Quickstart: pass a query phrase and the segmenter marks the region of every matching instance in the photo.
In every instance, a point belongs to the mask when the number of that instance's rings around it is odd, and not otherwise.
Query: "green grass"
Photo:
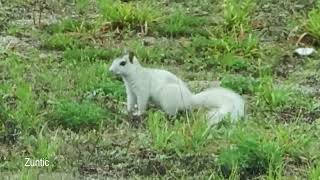
[[[319,165],[314,166],[316,167],[311,167],[310,172],[308,178],[311,180],[318,180],[320,176],[320,172]]]
[[[179,154],[183,154],[189,152],[198,152],[202,150],[202,149],[208,141],[208,133],[210,128],[207,125],[205,118],[199,116],[191,117],[188,123],[181,123],[177,118],[173,124],[167,122],[164,116],[159,113],[154,113],[149,115],[148,120],[148,127],[153,144],[154,149],[158,150],[169,151],[174,151]]]
[[[83,14],[86,12],[86,8],[90,5],[90,1],[88,0],[78,0],[75,5],[77,12],[82,15]]]
[[[284,153],[280,146],[276,143],[262,137],[258,134],[254,133],[245,133],[240,130],[239,132],[234,132],[234,134],[231,134],[231,138],[232,144],[227,149],[222,149],[221,153],[218,158],[222,173],[228,176],[228,172],[237,171],[240,173],[243,178],[247,178],[251,176],[251,174],[271,174],[271,177],[276,177],[282,173],[277,171],[282,169],[283,164],[282,164]]]
[[[58,33],[53,35],[48,37],[48,36],[43,37],[43,39],[42,48],[56,50],[62,50],[78,48],[84,48],[88,43],[81,41],[79,38],[68,35],[62,33]]]
[[[243,30],[245,31],[250,29],[249,24],[250,20],[250,16],[254,8],[256,2],[253,0],[224,0],[224,17],[226,22],[226,26],[228,30],[237,31],[235,32],[240,32]]]
[[[320,39],[320,3],[318,3],[317,7],[316,7],[309,12],[308,17],[308,18],[306,26],[306,30],[312,35],[318,39]]]
[[[62,100],[55,105],[54,111],[51,116],[56,122],[56,124],[61,125],[64,127],[73,129],[74,130],[78,131],[82,128],[97,128],[102,123],[105,118],[106,112],[100,107],[95,104],[89,102],[85,102],[79,103],[70,101]]]
[[[238,75],[224,75],[221,80],[221,86],[229,88],[234,90],[243,94],[249,94],[254,93],[258,85],[258,81],[255,79],[251,77],[249,77]]]
[[[153,4],[148,1],[140,2],[134,2],[124,3],[119,0],[114,1],[110,0],[98,0],[98,6],[101,14],[106,21],[110,21],[113,22],[117,27],[117,25],[122,26],[129,26],[133,28],[146,25],[144,24],[146,23],[151,23],[159,18],[160,14],[152,5]]]
[[[105,60],[108,61],[114,58],[119,53],[117,50],[109,49],[94,48],[86,47],[87,48],[79,49],[68,49],[63,53],[63,57],[66,61],[75,62],[83,62],[81,61],[89,62],[101,60]]]
[[[221,37],[215,38],[217,37],[208,38],[210,39],[200,36],[196,36],[193,40],[192,44],[195,48],[200,49],[208,49],[214,54],[220,55],[228,53],[233,53],[235,54],[249,57],[254,55],[255,51],[257,51],[259,41],[258,40],[254,35],[250,34],[241,39],[235,38],[228,36],[224,37],[223,34]]]
[[[170,129],[168,121],[167,123],[164,118],[161,114],[157,113],[156,114],[152,114],[148,119],[148,126],[150,133],[151,137],[153,140],[153,145],[155,149],[161,150],[166,149],[170,147],[170,140],[174,134],[174,132]]]
[[[13,173],[20,179],[34,179],[45,172],[58,177],[55,173],[60,172],[79,178],[166,179],[319,179],[320,136],[319,95],[319,57],[317,53],[308,57],[301,57],[291,54],[296,45],[289,37],[299,37],[303,32],[294,28],[304,27],[303,31],[318,39],[318,7],[314,2],[237,0],[213,1],[204,0],[194,1],[158,1],[82,0],[74,3],[66,0],[48,2],[49,11],[45,10],[42,22],[50,24],[42,27],[20,27],[16,22],[28,18],[25,14],[32,11],[30,4],[19,0],[12,2],[3,1],[0,8],[1,19],[5,21],[0,26],[0,124],[0,174]],[[144,66],[160,68],[169,70],[191,84],[196,84],[193,90],[206,89],[218,80],[221,86],[232,89],[243,96],[246,102],[246,116],[243,120],[233,124],[227,120],[209,129],[205,117],[207,109],[179,114],[176,118],[169,118],[155,106],[151,106],[141,120],[126,114],[126,90],[121,78],[110,73],[108,69],[113,59],[120,56],[124,48],[132,49]],[[23,166],[25,157],[48,159],[53,164],[44,168],[27,168]],[[23,43],[7,42],[3,36],[16,36]],[[50,16],[63,18],[51,24]],[[22,7],[27,11],[21,14],[15,12]],[[302,25],[293,23],[298,19],[304,19]]]
[[[45,29],[48,33],[52,34],[61,33],[73,32],[82,33],[88,32],[94,29],[94,24],[88,23],[90,22],[74,19],[68,18],[70,19],[65,19],[60,22],[53,24],[48,25],[50,26],[45,27]]]
[[[197,35],[201,35],[208,36],[209,32],[206,32],[205,25],[209,23],[208,20],[207,20],[203,18],[195,17],[185,14],[183,10],[179,9],[177,9],[168,16],[161,22],[159,24],[158,30],[160,34],[166,36],[171,37],[188,36]]]

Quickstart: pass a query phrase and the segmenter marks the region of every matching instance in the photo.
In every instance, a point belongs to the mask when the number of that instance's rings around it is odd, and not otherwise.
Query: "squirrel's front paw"
[[[137,105],[132,106],[134,107],[128,107],[127,109],[127,113],[130,114],[135,115],[137,112]]]
[[[132,113],[134,117],[135,116],[141,116],[143,114],[139,111],[134,112]]]

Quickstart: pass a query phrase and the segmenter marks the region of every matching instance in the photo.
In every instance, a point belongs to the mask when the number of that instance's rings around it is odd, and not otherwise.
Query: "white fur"
[[[244,101],[241,96],[230,90],[221,87],[208,89],[197,94],[193,94],[182,80],[172,73],[165,70],[155,69],[142,67],[135,56],[130,62],[129,55],[124,55],[123,57],[115,59],[109,69],[112,72],[121,76],[126,87],[127,99],[127,108],[128,112],[133,112],[136,104],[139,110],[133,114],[140,115],[145,112],[148,101],[151,100],[162,108],[168,115],[173,116],[180,110],[184,110],[203,106],[211,110],[208,113],[209,124],[211,125],[219,122],[229,114],[232,121],[235,121],[244,115]],[[119,65],[122,62],[127,62],[124,66]]]

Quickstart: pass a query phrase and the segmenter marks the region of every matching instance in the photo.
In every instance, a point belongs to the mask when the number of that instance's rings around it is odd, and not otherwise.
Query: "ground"
[[[134,0],[126,1],[96,0],[26,1],[20,0],[0,1],[0,169],[1,175],[15,179],[56,179],[59,175],[63,179],[91,178],[96,179],[153,179],[157,178],[192,179],[320,179],[320,72],[320,56],[318,52],[305,57],[293,52],[297,47],[312,47],[319,51],[320,39],[320,2],[316,0],[301,1],[291,0],[278,1],[270,0],[195,0],[159,0]],[[212,86],[221,86],[233,89],[246,99],[246,117],[236,123],[231,123],[227,120],[211,128],[207,127],[203,112],[186,112],[173,119],[166,116],[157,108],[152,105],[142,118],[129,117],[125,111],[125,90],[121,80],[107,71],[112,60],[121,55],[125,48],[131,49],[144,66],[166,69],[176,74],[188,83],[193,92],[197,92]],[[25,167],[26,157],[35,160],[44,159],[50,161],[49,166]]]

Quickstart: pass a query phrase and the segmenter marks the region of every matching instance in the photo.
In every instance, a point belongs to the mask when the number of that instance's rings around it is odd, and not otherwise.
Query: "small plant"
[[[253,130],[249,130],[245,128],[240,128],[233,131],[230,136],[231,143],[229,147],[222,149],[220,154],[218,158],[218,162],[220,165],[222,174],[223,174],[227,177],[231,175],[233,171],[240,173],[240,176],[243,177],[248,178],[253,176],[257,176],[265,174],[271,174],[271,178],[277,175],[282,166],[282,162],[284,153],[281,147],[275,142],[271,141],[258,133],[258,132]]]
[[[318,3],[317,7],[311,10],[309,14],[308,13],[308,18],[306,26],[306,30],[312,35],[317,38],[320,39],[320,3]]]
[[[166,18],[161,22],[159,27],[158,28],[159,33],[163,35],[172,37],[183,36],[199,35],[208,36],[208,32],[206,32],[203,26],[207,23],[207,20],[201,18],[190,16],[186,14],[181,10],[176,10],[176,11]]]
[[[187,123],[188,122],[180,122],[176,121],[174,126],[174,130],[175,134],[173,137],[172,143],[175,150],[178,154],[192,152],[201,152],[201,151],[209,141],[208,140],[208,136],[210,132],[211,127],[208,127],[207,123],[207,119],[203,116],[204,117],[193,117],[191,118],[191,122]]]
[[[293,158],[299,159],[299,157],[303,156],[305,157],[312,156],[312,151],[310,155],[309,153],[313,145],[314,139],[315,138],[310,135],[303,132],[307,129],[309,129],[308,125],[298,122],[296,123],[298,124],[293,123],[289,125],[287,124],[279,124],[274,130],[274,138],[276,138],[278,143],[281,145],[283,150],[289,155]],[[297,128],[297,124],[301,127]]]
[[[153,146],[157,149],[162,150],[170,149],[170,141],[174,134],[174,133],[170,127],[168,122],[166,122],[166,120],[162,114],[158,113],[154,113],[152,114],[150,113],[148,117],[148,128],[153,142]]]
[[[232,70],[237,71],[245,70],[249,67],[249,63],[244,59],[240,57],[238,57],[232,54],[227,54],[223,56],[223,57],[220,61],[220,63],[224,69],[228,70]]]
[[[89,22],[79,20],[68,18],[69,19],[65,19],[60,22],[48,25],[45,29],[48,33],[53,34],[57,33],[76,32],[87,32],[94,28],[94,25],[89,23]]]
[[[78,39],[69,35],[58,33],[48,37],[43,37],[45,38],[43,42],[42,47],[48,49],[62,50],[78,48],[82,48],[86,46],[86,44]]]
[[[215,55],[219,57],[221,56],[225,56],[225,54],[236,55],[242,56],[245,57],[252,57],[255,53],[258,47],[259,43],[258,38],[251,34],[246,35],[243,39],[235,38],[228,36],[222,36],[221,38],[217,38],[213,37],[212,38],[208,38],[201,36],[196,36],[192,38],[192,46],[196,48],[196,49],[209,51]]]
[[[122,81],[115,79],[116,77],[108,72],[108,67],[102,62],[97,62],[93,63],[89,62],[78,62],[71,65],[73,69],[70,79],[71,79],[76,83],[72,87],[76,93],[74,94],[81,94],[91,92],[92,96],[98,92],[103,92],[103,96],[107,96],[113,99],[125,99],[125,88]]]
[[[320,174],[320,163],[317,164],[313,167],[310,168],[309,175],[308,179],[311,180],[319,180]]]
[[[6,32],[10,35],[18,37],[23,37],[26,32],[28,32],[29,29],[28,29],[24,27],[15,26],[13,25],[14,26],[9,26]]]
[[[102,15],[105,20],[110,21],[116,25],[117,26],[126,26],[137,27],[137,26],[141,28],[145,26],[145,24],[149,24],[154,21],[159,17],[159,15],[158,11],[154,8],[149,3],[145,1],[140,3],[139,2],[135,2],[123,3],[119,0],[99,0],[98,3],[99,8]]]
[[[28,147],[31,151],[32,149],[31,154],[28,158],[35,160],[36,159],[41,160],[39,159],[48,160],[49,162],[49,166],[45,166],[47,167],[45,168],[52,169],[55,167],[54,160],[56,158],[57,152],[59,148],[61,143],[61,139],[58,136],[58,131],[57,129],[54,135],[55,136],[48,136],[45,132],[44,134],[44,130],[46,126],[43,126],[39,132],[36,133],[38,134],[36,137],[32,135],[27,138],[24,139],[24,143],[26,147]]]
[[[224,0],[224,17],[226,21],[227,25],[227,27],[231,30],[233,30],[243,28],[250,28],[248,27],[250,20],[250,14],[252,11],[255,5],[255,0]]]
[[[38,111],[38,107],[33,93],[32,88],[29,84],[25,83],[22,83],[18,85],[16,92],[14,92],[18,100],[16,110],[13,114],[14,118],[21,124],[22,128],[23,129],[27,132],[33,129],[37,126],[40,119],[37,115]]]
[[[99,126],[102,121],[103,121],[106,114],[106,112],[100,107],[95,104],[88,102],[78,103],[70,101],[63,100],[63,101],[58,102],[55,107],[54,111],[52,115],[53,119],[59,124],[67,128],[70,128],[77,131],[81,129],[82,128],[95,128]]]
[[[90,6],[90,1],[88,0],[77,0],[75,5],[76,9],[79,14],[84,14],[86,9],[88,6],[89,4]]]
[[[35,154],[33,154],[35,158],[41,158],[53,160],[54,156],[55,158],[56,153],[59,148],[59,144],[58,140],[55,139],[56,137],[51,138],[45,137],[42,135],[40,135],[37,139],[36,147],[34,152],[33,153]],[[53,166],[53,164],[50,165]],[[53,162],[52,160],[51,162]]]
[[[110,60],[120,53],[116,50],[110,49],[111,50],[106,50],[98,48],[93,48],[87,47],[83,49],[67,49],[64,53],[63,55],[64,59],[68,61],[79,62],[85,61],[90,62],[103,59],[104,60]]]
[[[257,104],[265,103],[266,104],[270,107],[273,108],[280,107],[290,103],[290,98],[293,94],[292,92],[287,89],[282,88],[278,87],[274,87],[273,81],[272,78],[265,78],[267,79],[262,79],[260,82],[260,84],[257,89],[257,93],[258,97]]]
[[[125,101],[126,94],[125,92],[125,88],[123,87],[123,83],[119,81],[111,80],[109,80],[104,83],[97,84],[95,87],[95,89],[101,89],[105,95],[109,96],[110,98],[117,99],[119,101]]]
[[[137,56],[141,61],[151,63],[155,63],[159,62],[166,52],[162,47],[156,47],[146,46],[142,45],[142,43],[138,41],[133,41],[128,43]]]
[[[247,77],[239,75],[225,75],[221,80],[221,86],[226,87],[232,89],[237,92],[243,94],[249,94],[254,93],[258,85],[258,83],[255,79],[251,77]]]
[[[153,145],[156,149],[165,150],[173,150],[179,154],[193,152],[197,152],[201,150],[205,146],[208,141],[208,135],[210,131],[210,127],[207,126],[207,120],[203,117],[199,118],[194,116],[190,123],[188,122],[180,122],[176,121],[174,125],[172,125],[159,113],[149,114],[148,126],[153,141]]]
[[[23,169],[20,174],[19,176],[18,174],[19,179],[24,180],[30,180],[37,179],[39,176],[40,170],[26,167],[27,168],[23,168]]]

